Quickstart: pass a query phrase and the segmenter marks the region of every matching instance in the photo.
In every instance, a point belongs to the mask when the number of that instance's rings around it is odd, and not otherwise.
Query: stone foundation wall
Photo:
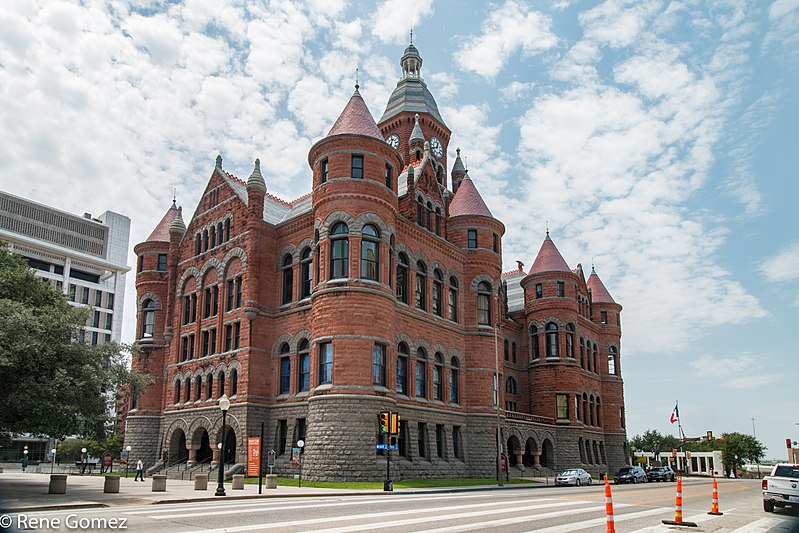
[[[145,469],[152,467],[159,459],[160,428],[162,421],[162,417],[158,416],[128,416],[126,423],[126,431],[123,449],[127,446],[131,446],[129,461],[133,467],[140,458],[144,463]]]

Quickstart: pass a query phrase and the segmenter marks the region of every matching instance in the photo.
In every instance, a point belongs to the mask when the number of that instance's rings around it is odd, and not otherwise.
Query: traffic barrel
[[[716,477],[714,474],[713,478],[712,493],[712,504],[711,511],[707,514],[712,515],[721,515],[724,513],[719,512],[718,499],[718,486]]]
[[[606,516],[606,533],[615,533],[615,523],[612,499],[611,488],[608,479],[607,475],[604,476],[605,488],[605,494]]]
[[[673,521],[669,520],[662,520],[662,524],[694,527],[698,527],[696,523],[682,521],[682,478],[681,476],[677,478],[677,483],[675,509],[675,518]]]

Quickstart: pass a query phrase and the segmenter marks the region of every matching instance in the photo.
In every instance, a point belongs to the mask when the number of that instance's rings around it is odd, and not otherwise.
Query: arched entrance
[[[210,441],[208,433],[204,428],[201,433],[200,442],[200,446],[197,451],[196,459],[198,463],[209,463],[212,459],[212,449],[210,445]]]
[[[508,437],[507,444],[507,453],[510,466],[517,466],[520,464],[521,456],[521,446],[519,441],[517,437],[515,435]]]
[[[181,429],[176,429],[172,434],[170,441],[169,448],[168,463],[171,464],[186,462],[188,459],[188,450],[186,446],[186,437],[184,431]]]
[[[235,432],[232,428],[228,427],[225,435],[223,449],[223,464],[235,464],[237,459],[236,446],[236,437]]]
[[[538,453],[538,446],[533,438],[528,438],[525,444],[525,451],[523,457],[523,464],[529,467],[534,466],[538,466],[538,462],[536,461]]]
[[[542,446],[542,451],[540,460],[541,466],[549,468],[554,469],[555,460],[554,455],[554,447],[549,439],[544,439]]]

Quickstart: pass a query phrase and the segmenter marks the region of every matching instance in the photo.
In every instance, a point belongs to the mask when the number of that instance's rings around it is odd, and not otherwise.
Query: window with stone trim
[[[557,296],[563,298],[561,297],[565,297],[565,286],[564,282],[557,282]]]
[[[157,259],[157,270],[161,272],[165,272],[167,269],[167,254],[158,254]]]
[[[303,249],[301,256],[301,291],[300,298],[303,299],[309,297],[312,291],[312,274],[313,270],[312,263],[312,252],[310,246]]]
[[[575,329],[573,324],[567,324],[566,327],[565,339],[566,343],[566,357],[574,358],[574,333]]]
[[[328,180],[328,173],[329,167],[327,158],[326,158],[322,160],[320,168],[321,172],[320,173],[320,182],[325,184]]]
[[[231,396],[237,395],[238,390],[238,373],[236,368],[231,371],[230,384]]]
[[[617,354],[618,356],[617,350],[615,346],[610,346],[608,349],[608,374],[613,375],[618,375],[617,364]]]
[[[386,164],[385,171],[385,184],[387,188],[391,189],[393,184],[392,172],[392,168],[390,165]]]
[[[319,344],[319,384],[328,384],[332,383],[333,357],[333,350],[332,343],[328,342]]]
[[[477,323],[480,325],[492,325],[491,308],[491,299],[492,293],[490,284],[484,281],[479,283],[477,289],[478,294],[477,297]]]
[[[586,368],[585,351],[585,342],[584,338],[580,337],[579,342],[580,360],[580,364],[581,368],[585,369]]]
[[[508,339],[504,339],[504,360],[509,362],[510,358],[510,343]]]
[[[423,422],[418,422],[417,427],[417,453],[420,458],[428,458],[427,451],[427,424]]]
[[[433,376],[433,399],[436,400],[443,401],[444,386],[443,381],[443,375],[444,369],[443,364],[443,357],[441,353],[436,353],[434,357]]]
[[[417,359],[415,365],[415,395],[419,398],[427,398],[426,363],[427,356],[425,351],[422,347],[417,350]]]
[[[401,394],[408,395],[408,377],[409,353],[409,347],[403,342],[398,344],[397,353],[397,361],[396,384],[397,393]]]
[[[562,420],[568,420],[569,416],[568,395],[564,394],[556,394],[556,413],[557,419]]]
[[[376,344],[373,346],[372,361],[373,384],[381,386],[386,386],[386,346],[381,344]]]
[[[208,374],[208,375],[206,379],[207,383],[206,384],[207,390],[206,395],[206,399],[211,400],[213,397],[213,393],[214,379],[213,374]]]
[[[530,325],[530,338],[531,356],[531,360],[539,359],[540,355],[539,347],[538,328],[534,325]]]
[[[156,305],[153,299],[146,299],[142,305],[142,325],[141,338],[152,338],[154,335],[155,315]]]
[[[407,257],[404,253],[398,253],[398,262],[396,272],[396,292],[397,300],[407,304],[408,302],[408,271],[409,265]]]
[[[341,222],[332,227],[330,241],[331,248],[330,261],[330,279],[344,278],[348,277],[348,226]]]
[[[417,268],[415,278],[415,306],[422,310],[426,310],[426,266],[424,262],[420,261],[417,264]]]
[[[593,343],[593,370],[595,373],[599,373],[598,354],[598,347],[596,343]]]
[[[462,433],[461,426],[453,426],[452,431],[453,456],[457,459],[462,461],[464,459],[463,452]]]
[[[308,339],[303,339],[300,343],[298,349],[298,359],[299,363],[298,368],[298,391],[302,392],[310,390],[310,353]]]
[[[288,343],[284,343],[280,349],[280,361],[279,384],[279,394],[290,394],[291,363],[289,353],[290,349]]]
[[[353,155],[351,159],[351,177],[353,178],[360,179],[364,178],[364,157],[361,155]]]
[[[536,283],[535,286],[535,298],[540,300],[543,296],[543,288],[541,283]]]
[[[285,305],[293,300],[293,271],[292,258],[291,254],[286,254],[282,263],[282,295],[281,304]]]
[[[450,277],[449,283],[448,306],[448,317],[450,321],[457,322],[458,320],[458,283],[456,278]]]
[[[440,271],[437,268],[434,272],[434,277],[432,287],[432,304],[434,315],[442,316],[443,312],[442,301],[442,276]]]
[[[437,457],[441,458],[445,458],[445,430],[444,425],[440,424],[436,424],[436,451]]]
[[[174,388],[174,404],[179,404],[181,401],[181,382],[179,379],[175,381]]]
[[[475,229],[467,229],[467,247],[471,249],[475,249],[478,247],[478,243],[477,230]]]
[[[361,278],[375,281],[379,281],[379,272],[380,268],[379,261],[379,250],[380,234],[375,226],[368,224],[363,227],[362,233],[361,250]]]
[[[546,335],[546,357],[559,357],[558,328],[557,324],[550,322],[545,325]]]
[[[449,401],[452,403],[459,403],[459,362],[457,358],[453,357],[450,362],[449,385]]]

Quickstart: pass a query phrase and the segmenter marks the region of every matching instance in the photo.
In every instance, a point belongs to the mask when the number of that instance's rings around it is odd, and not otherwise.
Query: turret
[[[460,147],[455,150],[457,155],[451,172],[452,184],[452,189],[453,193],[457,193],[459,187],[466,175],[466,169],[460,156]]]

